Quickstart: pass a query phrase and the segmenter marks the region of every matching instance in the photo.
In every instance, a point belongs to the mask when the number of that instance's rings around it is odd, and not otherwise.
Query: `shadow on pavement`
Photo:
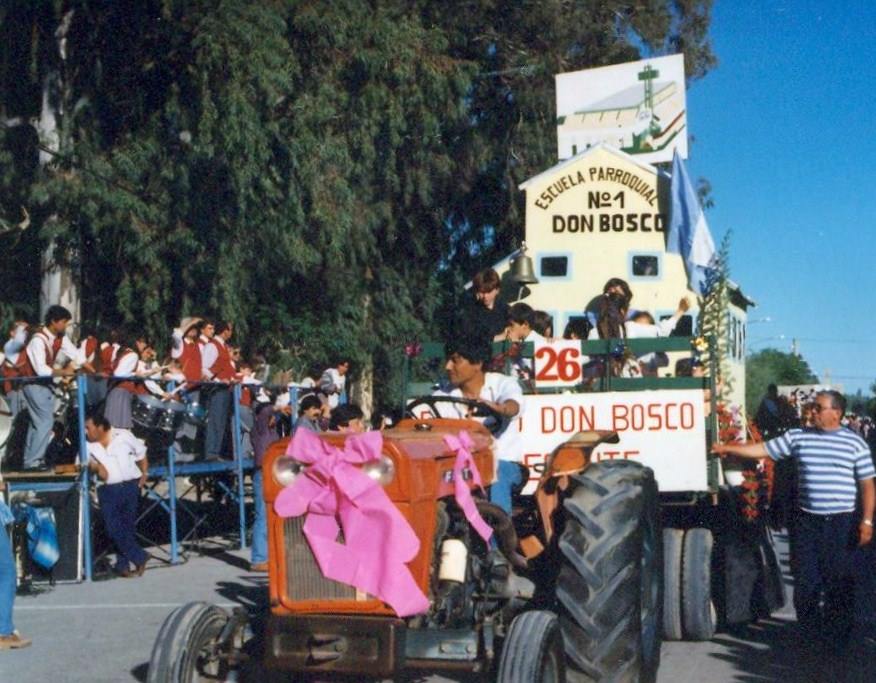
[[[148,663],[142,663],[133,668],[130,673],[139,683],[145,683],[147,677],[148,671]]]
[[[854,644],[843,647],[832,645],[822,640],[805,640],[792,619],[771,618],[715,635],[712,642],[722,646],[725,651],[709,655],[730,664],[738,671],[731,680],[735,683],[763,683],[767,682],[796,683],[873,683],[876,679],[876,671],[872,668],[876,663],[873,652],[864,653],[862,644]]]

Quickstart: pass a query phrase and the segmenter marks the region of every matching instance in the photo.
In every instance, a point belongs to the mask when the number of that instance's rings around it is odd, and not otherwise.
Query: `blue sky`
[[[695,140],[687,164],[691,177],[705,176],[712,184],[715,205],[707,215],[716,243],[731,229],[730,275],[759,306],[748,312],[753,322],[749,328],[749,352],[771,346],[787,351],[796,337],[799,350],[822,381],[826,372],[849,393],[861,388],[866,394],[876,377],[876,222],[876,2],[865,0],[799,0],[738,2],[717,0],[713,14],[711,35],[719,66],[688,89],[688,126]]]

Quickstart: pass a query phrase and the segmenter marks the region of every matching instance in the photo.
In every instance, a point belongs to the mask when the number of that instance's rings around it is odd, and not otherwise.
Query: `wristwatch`
[[[872,527],[874,526],[873,523],[874,522],[870,519],[862,519],[862,524]]]

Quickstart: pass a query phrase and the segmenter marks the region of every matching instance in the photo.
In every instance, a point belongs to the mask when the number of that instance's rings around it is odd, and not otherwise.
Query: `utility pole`
[[[798,342],[796,338],[793,338],[792,341],[791,348],[791,352],[794,356],[798,356],[799,358],[799,353]]]

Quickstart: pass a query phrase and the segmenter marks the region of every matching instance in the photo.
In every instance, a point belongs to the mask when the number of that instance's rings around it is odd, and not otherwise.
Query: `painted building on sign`
[[[510,280],[510,256],[495,267],[503,279],[503,297],[509,301],[521,300],[553,317],[555,334],[559,336],[569,321],[594,309],[605,282],[614,277],[625,279],[633,291],[632,309],[649,311],[657,321],[673,314],[681,298],[687,295],[693,307],[676,328],[675,335],[690,336],[696,331],[697,295],[688,288],[688,278],[681,255],[666,252],[666,235],[669,224],[670,175],[632,156],[601,143],[527,180],[519,188],[526,192],[525,237],[529,255],[533,261],[538,284],[520,288]],[[731,403],[744,406],[744,370],[746,309],[754,304],[732,282],[727,327],[728,368],[733,377]],[[674,374],[674,362],[660,374]]]
[[[558,158],[567,159],[600,143],[609,144],[650,163],[670,161],[676,148],[684,159],[687,155],[686,106],[683,54],[644,60],[556,75]]]

